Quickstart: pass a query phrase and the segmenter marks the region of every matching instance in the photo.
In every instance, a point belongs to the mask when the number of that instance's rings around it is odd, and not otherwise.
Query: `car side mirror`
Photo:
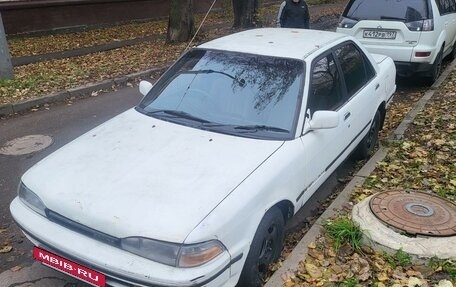
[[[149,93],[153,86],[153,84],[147,81],[144,80],[140,82],[139,86],[139,90],[142,95],[145,96]]]
[[[329,129],[337,127],[339,123],[339,115],[337,112],[333,111],[315,111],[310,121],[310,128],[311,130],[322,129]]]

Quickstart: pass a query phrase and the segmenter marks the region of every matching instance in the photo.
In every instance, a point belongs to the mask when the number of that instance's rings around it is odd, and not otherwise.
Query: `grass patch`
[[[353,250],[360,250],[361,248],[362,231],[359,225],[351,220],[346,218],[341,217],[331,221],[327,221],[324,226],[325,226],[327,236],[333,240],[334,248],[338,249],[345,244],[349,244]]]
[[[442,272],[448,274],[453,282],[456,282],[456,261],[448,259],[444,260],[435,257],[430,259],[429,266],[434,269],[434,271],[438,272]]]
[[[411,255],[404,251],[403,252],[402,248],[396,251],[395,257],[397,264],[398,265],[404,267],[410,265],[412,261],[412,259]]]
[[[388,254],[385,252],[382,254],[388,264],[394,268],[398,266],[400,266],[404,267],[409,266],[412,262],[412,258],[410,254],[402,250],[402,248],[398,250],[397,250],[395,254],[392,256]]]
[[[355,287],[359,286],[359,283],[357,279],[353,277],[349,277],[351,278],[348,278],[341,282],[338,286],[343,287]]]

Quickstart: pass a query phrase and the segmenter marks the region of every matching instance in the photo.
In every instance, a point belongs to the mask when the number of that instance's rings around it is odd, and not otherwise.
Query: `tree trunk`
[[[13,70],[8,45],[1,15],[1,12],[0,14],[0,79],[12,79],[13,77]]]
[[[168,28],[167,39],[168,42],[184,42],[190,40],[191,37],[194,31],[194,26],[193,9],[192,0],[170,0],[170,8]]]
[[[233,5],[234,19],[234,23],[233,28],[251,28],[259,25],[258,19],[258,15],[259,1],[261,0],[232,0]]]

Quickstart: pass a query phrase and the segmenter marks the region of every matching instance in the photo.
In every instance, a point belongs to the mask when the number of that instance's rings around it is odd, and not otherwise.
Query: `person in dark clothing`
[[[310,21],[309,11],[308,7],[304,0],[285,0],[281,5],[279,10],[278,17],[278,22],[282,28],[302,28],[309,29],[309,19]]]

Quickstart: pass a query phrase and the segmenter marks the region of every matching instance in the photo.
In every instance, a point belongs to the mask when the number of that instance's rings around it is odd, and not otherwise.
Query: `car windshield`
[[[241,136],[266,139],[290,139],[294,134],[297,116],[302,94],[302,81],[304,74],[304,63],[300,60],[221,51],[196,49],[187,53],[169,70],[162,77],[138,106],[137,110],[150,116],[197,128]]]
[[[426,0],[403,0],[399,1],[393,0],[353,0],[344,12],[344,16],[356,20],[377,20],[409,22],[417,21],[427,19],[429,18],[429,14],[427,2]]]

